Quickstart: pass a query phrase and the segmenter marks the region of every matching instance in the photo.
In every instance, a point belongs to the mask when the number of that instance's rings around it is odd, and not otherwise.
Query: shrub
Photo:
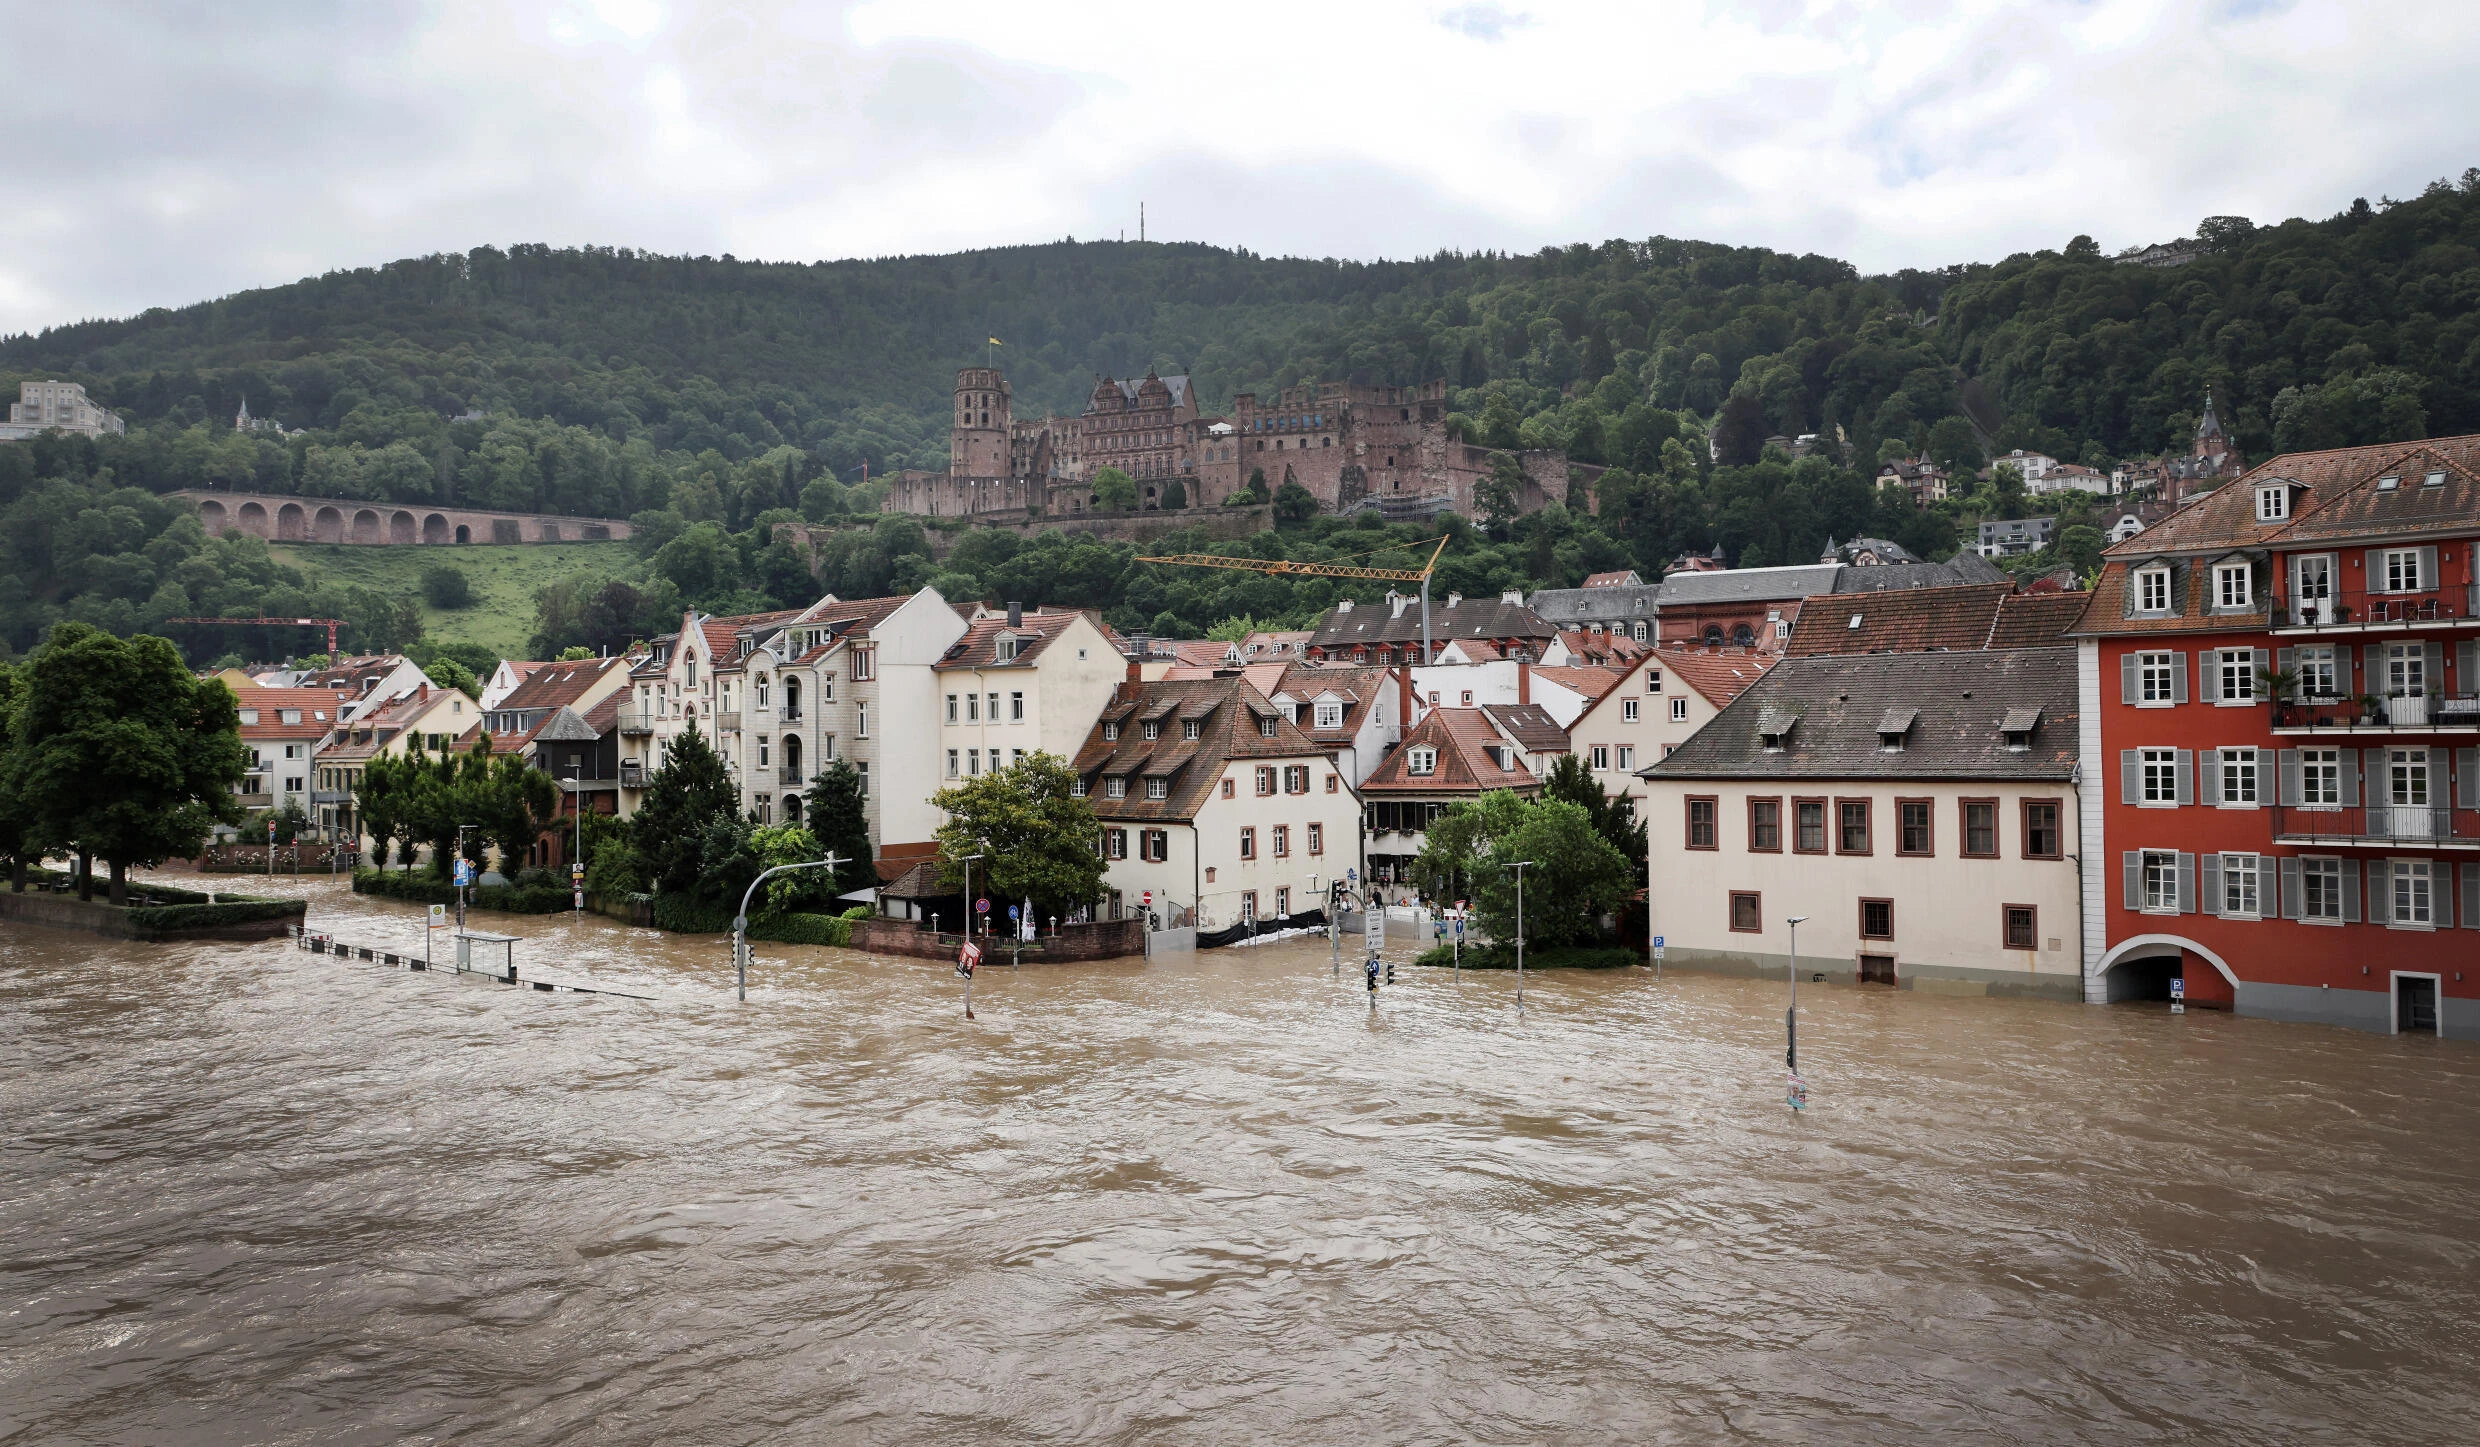
[[[1607,969],[1634,966],[1644,962],[1636,952],[1624,948],[1588,946],[1527,948],[1524,964],[1528,971],[1539,969]],[[1467,943],[1462,952],[1463,969],[1515,969],[1513,946],[1496,943],[1477,945]],[[1456,963],[1452,944],[1426,950],[1413,963],[1419,966],[1450,967]]]
[[[421,575],[421,586],[426,598],[435,609],[458,610],[471,607],[473,599],[469,580],[463,571],[451,565],[439,564],[426,568]]]
[[[514,914],[552,914],[574,908],[571,891],[546,883],[521,886],[485,886],[469,890],[467,898],[470,907]],[[455,904],[457,888],[444,880],[426,874],[360,869],[353,874],[354,892],[424,904]]]
[[[185,903],[130,909],[129,918],[143,929],[159,931],[191,930],[225,925],[305,916],[305,900],[237,900],[223,903]]]

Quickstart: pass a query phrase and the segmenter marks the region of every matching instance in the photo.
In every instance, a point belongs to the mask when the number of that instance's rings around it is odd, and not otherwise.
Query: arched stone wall
[[[440,513],[431,513],[423,520],[421,541],[426,544],[443,544],[449,541],[450,536],[448,520]]]
[[[327,543],[341,543],[345,536],[345,526],[342,511],[332,506],[321,506],[312,519],[312,535],[316,541]]]
[[[229,513],[224,504],[213,499],[207,499],[200,504],[200,518],[210,537],[222,535],[229,523]]]
[[[373,509],[362,509],[356,512],[352,520],[350,540],[356,543],[377,543],[382,541],[382,529],[379,514]]]
[[[400,510],[390,515],[388,542],[395,544],[414,544],[418,542],[418,528],[412,513]]]
[[[255,500],[240,504],[237,516],[240,529],[245,533],[263,538],[271,537],[267,510]]]
[[[276,515],[276,536],[279,540],[300,541],[305,537],[305,510],[297,503],[286,503],[279,508]]]
[[[210,536],[237,531],[278,541],[385,545],[467,543],[524,544],[628,539],[633,531],[626,521],[446,507],[417,511],[409,507],[273,495],[184,489],[168,495],[193,505]]]

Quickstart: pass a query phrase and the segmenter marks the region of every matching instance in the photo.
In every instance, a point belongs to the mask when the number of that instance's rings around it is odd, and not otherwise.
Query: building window
[[[1071,793],[1073,797],[1088,797],[1089,791],[1089,785],[1087,779],[1080,775],[1073,780],[1071,786]]]
[[[1271,766],[1258,766],[1255,770],[1255,793],[1261,797],[1272,796],[1276,791],[1276,769]]]
[[[865,681],[874,678],[874,648],[861,647],[855,649],[851,656],[851,678],[857,681]]]
[[[1891,940],[1893,936],[1893,901],[1882,898],[1864,898],[1859,901],[1859,933],[1861,938],[1875,940]]]
[[[1256,858],[1256,830],[1252,827],[1244,827],[1239,832],[1239,857],[1244,860],[1252,860]]]
[[[1659,694],[1663,685],[1663,676],[1660,669],[1647,669],[1645,685],[1647,693]]]
[[[2336,650],[2331,646],[2308,646],[2297,650],[2295,667],[2298,674],[2297,694],[2301,699],[2334,698],[2341,693],[2337,685]]]
[[[2226,703],[2253,703],[2255,699],[2255,650],[2242,648],[2218,650],[2216,656],[2220,679],[2220,700]]]
[[[1140,832],[1140,855],[1147,862],[1167,862],[1168,830],[1148,829]]]
[[[959,723],[959,696],[955,694],[949,694],[945,696],[946,714],[946,721],[951,724]]]
[[[1105,797],[1111,799],[1123,799],[1126,793],[1126,776],[1112,776],[1105,779]]]
[[[1194,741],[1201,738],[1201,721],[1195,719],[1183,720],[1182,727],[1182,738],[1187,741]]]
[[[1781,801],[1777,798],[1750,798],[1748,802],[1748,847],[1751,852],[1781,852]]]
[[[1257,904],[1258,898],[1257,891],[1243,891],[1240,898],[1241,916],[1244,921],[1253,921],[1259,917]]]
[[[1687,848],[1697,850],[1710,850],[1718,848],[1716,823],[1718,803],[1712,796],[1692,796],[1686,800]]]
[[[1162,777],[1148,777],[1146,781],[1145,797],[1150,800],[1161,800],[1167,798],[1167,779]]]
[[[1270,837],[1272,856],[1278,858],[1290,857],[1290,833],[1288,824],[1271,826]]]
[[[1639,700],[1630,698],[1622,700],[1622,721],[1626,723],[1634,723],[1640,720]]]
[[[2150,805],[2176,805],[2179,801],[2177,782],[2177,750],[2163,748],[2146,748],[2139,751],[2141,787],[2140,802]]]
[[[2058,859],[2063,857],[2062,808],[2060,802],[2045,800],[2026,800],[2023,804],[2023,857],[2035,859]]]
[[[2214,570],[2215,599],[2217,608],[2226,611],[2246,610],[2252,603],[2252,566],[2245,563],[2217,565]]]
[[[1339,701],[1319,701],[1314,708],[1314,727],[1323,730],[1331,730],[1341,728],[1343,720],[1343,707]]]
[[[1220,796],[1224,799],[1231,799],[1235,797],[1235,782],[1232,778],[1226,777],[1220,782]]]
[[[2299,752],[2300,766],[2300,806],[2307,808],[2339,808],[2341,801],[2339,752],[2334,749],[2304,749]]]
[[[1762,933],[1761,896],[1758,892],[1734,891],[1729,894],[1730,928],[1732,932]]]
[[[860,701],[856,706],[856,737],[865,739],[869,737],[869,703]]]
[[[2138,654],[2139,705],[2168,705],[2176,702],[2178,666],[2176,656],[2169,652],[2146,652]]]
[[[1610,766],[1609,746],[1605,745],[1593,745],[1590,750],[1590,768],[1595,771],[1607,771]]]
[[[978,777],[982,773],[981,756],[981,750],[977,748],[970,748],[966,750],[968,776]],[[995,766],[997,755],[994,749],[992,757]]]
[[[1964,800],[1962,804],[1963,827],[1962,854],[1968,858],[1996,858],[1999,852],[1997,833],[1997,800]]]
[[[959,764],[959,750],[953,748],[946,750],[946,777],[952,779],[960,777]]]
[[[1024,696],[1021,691],[1014,691],[1009,694],[1010,704],[1010,713],[1009,717],[1011,722],[1022,722],[1025,718]]]
[[[1159,740],[1160,735],[1160,727],[1158,721],[1146,721],[1141,724],[1141,737],[1147,741]]]
[[[2003,947],[2012,950],[2033,950],[2037,948],[2037,909],[2030,905],[2007,904],[2003,906]]]
[[[2426,583],[2421,566],[2422,549],[2390,549],[2382,552],[2382,565],[2385,591],[2397,593],[2425,591]]]
[[[2397,926],[2430,928],[2434,922],[2432,911],[2432,865],[2426,860],[2392,860],[2390,864],[2392,896],[2389,923]]]
[[[1329,794],[1339,793],[1339,776],[1331,773],[1326,776],[1325,785],[1325,792]]]
[[[1288,795],[1306,795],[1309,791],[1309,769],[1306,765],[1286,766],[1283,771],[1283,792]]]
[[[1108,831],[1109,848],[1108,857],[1113,860],[1124,860],[1128,857],[1127,850],[1127,830],[1123,828],[1113,828]]]
[[[2425,652],[2428,644],[2414,643],[2388,643],[2385,656],[2386,695],[2393,698],[2419,698],[2426,692]]]
[[[1414,776],[1429,776],[1435,773],[1437,752],[1431,748],[1423,747],[1407,750],[1407,772]]]
[[[1866,854],[1871,852],[1871,803],[1867,800],[1838,800],[1838,833],[1837,852],[1844,854]]]
[[[1474,695],[1472,690],[1461,690],[1460,697],[1462,706],[1469,707],[1473,706]]]
[[[1115,722],[1105,722],[1102,726],[1102,739],[1107,742],[1116,742],[1120,736],[1119,725]]]
[[[1821,799],[1795,799],[1793,803],[1794,813],[1794,852],[1820,854],[1826,853],[1825,801]]]
[[[2260,913],[2259,874],[2261,856],[2251,853],[2225,853],[2220,856],[2223,895],[2220,912],[2224,915],[2246,918],[2255,917]]]
[[[2143,911],[2157,913],[2175,913],[2179,911],[2177,857],[2174,851],[2147,850],[2142,852],[2140,865]]]
[[[2289,488],[2282,483],[2258,488],[2256,496],[2256,517],[2259,522],[2279,522],[2287,519],[2289,515]]]
[[[1906,856],[1929,856],[1934,854],[1933,802],[1925,799],[1898,799],[1898,854]]]
[[[757,746],[757,765],[762,768],[768,767],[770,763],[770,744],[767,736],[761,736],[756,740]]]
[[[1617,748],[1616,768],[1623,772],[1632,772],[1635,766],[1635,748],[1631,745],[1622,745]]]
[[[1307,852],[1312,856],[1323,855],[1323,828],[1321,822],[1311,822],[1306,827]]]
[[[1680,723],[1687,721],[1688,713],[1688,701],[1684,696],[1669,699],[1669,717],[1671,722]]]
[[[2299,865],[2302,886],[2301,915],[2303,919],[2339,922],[2343,919],[2342,861],[2336,858],[2301,858]]]
[[[2149,567],[2135,571],[2134,578],[2136,593],[2136,611],[2143,613],[2167,613],[2170,608],[2170,571],[2165,567]]]
[[[2253,806],[2259,802],[2259,750],[2253,747],[2219,749],[2220,801],[2225,806]]]

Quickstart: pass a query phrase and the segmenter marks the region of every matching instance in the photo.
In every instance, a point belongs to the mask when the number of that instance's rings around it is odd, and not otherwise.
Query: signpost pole
[[[1516,963],[1518,982],[1517,1003],[1520,1010],[1524,1004],[1525,977],[1524,962],[1523,895],[1524,870],[1533,865],[1534,861],[1518,861],[1502,866],[1516,871],[1517,887],[1516,946]]]
[[[746,933],[748,905],[757,888],[771,875],[794,870],[823,867],[834,869],[846,861],[831,854],[821,860],[774,866],[761,872],[745,890],[741,906],[733,921],[734,951],[736,966],[738,999],[745,1003],[748,948]]]
[[[581,916],[583,901],[582,817],[581,764],[573,760],[570,797],[574,831],[572,850],[572,886],[574,911]]]
[[[1786,1018],[1787,1045],[1786,1062],[1789,1077],[1789,1105],[1796,1111],[1804,1108],[1806,1097],[1804,1085],[1798,1074],[1796,1052],[1797,971],[1796,930],[1798,924],[1805,921],[1807,916],[1789,917],[1790,937],[1790,992]]]

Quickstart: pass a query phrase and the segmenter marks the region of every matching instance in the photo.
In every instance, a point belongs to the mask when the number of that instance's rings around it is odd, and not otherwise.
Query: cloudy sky
[[[684,0],[557,0],[548,4],[156,4],[0,0],[10,51],[0,119],[10,140],[0,203],[0,334],[170,305],[412,254],[528,240],[800,260],[1134,234],[1142,201],[1151,237],[1367,258],[1663,234],[1840,254],[1871,270],[1996,257],[2090,232],[2107,250],[2184,234],[2205,214],[2326,216],[2358,196],[2404,195],[2480,161],[2480,5],[2370,6],[2309,0],[1750,0],[1741,4],[1463,0],[1231,6],[966,0],[797,4]]]

